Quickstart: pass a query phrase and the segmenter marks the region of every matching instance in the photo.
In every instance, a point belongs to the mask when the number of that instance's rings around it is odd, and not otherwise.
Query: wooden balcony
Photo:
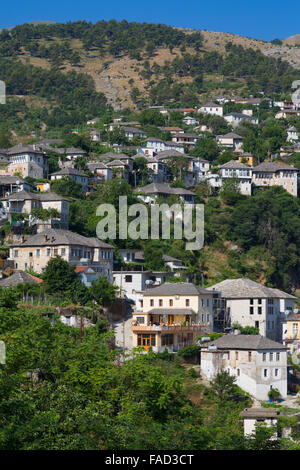
[[[141,332],[146,332],[144,331],[155,332],[155,331],[162,332],[167,332],[167,331],[175,333],[184,332],[201,332],[208,329],[206,325],[184,325],[186,326],[180,325],[150,325],[136,324],[134,321],[131,327],[132,331]]]

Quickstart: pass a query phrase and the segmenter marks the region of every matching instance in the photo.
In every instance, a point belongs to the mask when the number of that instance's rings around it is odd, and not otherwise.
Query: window
[[[264,377],[267,377],[267,369],[264,369]]]
[[[260,306],[258,306],[258,314],[260,314],[261,316],[262,312],[262,307]]]
[[[238,351],[236,351],[235,354],[235,359],[238,360]]]
[[[262,359],[264,363],[266,360],[266,353],[263,353]]]
[[[280,361],[280,353],[276,353],[276,361]]]
[[[57,256],[58,254],[58,249],[54,249],[54,255]]]
[[[253,305],[254,300],[252,299],[250,299],[250,305]]]
[[[250,306],[250,314],[252,315],[254,312],[254,307],[252,306]]]
[[[29,252],[29,257],[33,257],[33,253],[31,252]]]
[[[154,306],[154,300],[152,299],[150,299],[150,306]]]
[[[275,377],[278,377],[278,369],[275,369]]]
[[[237,369],[237,376],[240,376],[240,369]]]
[[[209,299],[207,299],[207,307],[209,307]]]
[[[185,303],[186,307],[189,307],[190,305],[190,300],[188,299],[186,299]]]
[[[205,321],[205,317],[203,313],[202,315],[202,323],[206,322]]]
[[[47,248],[47,256],[50,256],[51,255],[51,251],[50,248]]]
[[[269,358],[270,362],[274,361],[273,360],[273,353],[270,353]]]
[[[161,338],[161,342],[162,346],[173,345],[173,336],[175,335],[162,335]]]
[[[14,257],[18,257],[18,250],[14,250]]]
[[[37,249],[36,252],[36,256],[39,257],[40,255],[40,249]]]
[[[144,324],[145,320],[145,318],[143,317],[136,317],[136,322],[139,324]]]
[[[159,307],[162,307],[163,305],[163,300],[161,299],[159,299]]]
[[[131,283],[132,281],[132,275],[125,275],[125,282],[127,283]]]
[[[258,299],[258,304],[262,304],[262,299],[260,299],[262,298]]]
[[[252,356],[252,354],[250,350],[248,353],[248,361],[251,362]]]
[[[66,252],[65,248],[62,248],[61,251],[61,255],[64,256],[65,256]]]
[[[173,299],[169,299],[169,306],[172,307],[173,305]]]
[[[140,305],[142,309],[143,307],[143,300],[140,300]]]

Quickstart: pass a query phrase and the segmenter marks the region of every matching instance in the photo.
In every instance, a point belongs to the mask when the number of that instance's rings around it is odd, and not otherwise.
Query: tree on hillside
[[[236,383],[236,376],[230,376],[228,372],[223,370],[216,375],[214,379],[210,383],[210,388],[213,393],[220,402],[228,400],[233,393],[235,392],[236,388],[235,381]]]
[[[102,275],[92,282],[90,289],[90,293],[92,298],[100,305],[106,307],[112,304],[116,298],[116,292],[118,291],[118,287],[111,284],[104,275]]]

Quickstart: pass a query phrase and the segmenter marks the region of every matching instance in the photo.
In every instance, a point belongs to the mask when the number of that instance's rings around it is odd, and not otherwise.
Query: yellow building
[[[284,328],[283,335],[284,344],[289,348],[291,354],[295,353],[300,353],[300,314],[295,314],[286,321],[283,327]]]
[[[220,293],[206,290],[199,287],[191,283],[165,283],[157,287],[148,289],[139,301],[139,307],[133,315],[132,329],[133,337],[133,347],[142,346],[147,350],[152,347],[154,351],[162,351],[166,348],[171,351],[176,351],[185,345],[194,343],[197,337],[203,334],[207,334],[213,330],[213,322],[214,300],[220,296]]]
[[[242,163],[246,164],[250,166],[254,166],[257,165],[257,158],[252,155],[248,153],[243,153],[245,154],[241,154],[238,156],[238,160],[241,164]]]

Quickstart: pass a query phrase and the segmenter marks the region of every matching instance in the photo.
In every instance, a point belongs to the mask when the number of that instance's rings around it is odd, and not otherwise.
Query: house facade
[[[211,290],[216,290],[221,292],[221,296],[224,301],[223,306],[215,320],[215,325],[224,331],[224,328],[229,327],[236,323],[240,324],[242,327],[249,326],[255,327],[259,329],[259,334],[275,341],[282,341],[282,322],[294,309],[295,297],[278,289],[269,288],[246,278],[239,279],[230,279],[220,282],[208,288]]]
[[[74,180],[82,185],[82,190],[85,194],[86,193],[88,188],[88,176],[82,172],[74,168],[67,167],[57,172],[53,173],[50,175],[51,179],[51,181],[62,179],[64,177],[68,177]]]
[[[53,209],[57,210],[60,215],[60,219],[57,222],[62,229],[68,229],[69,223],[69,200],[66,198],[54,193],[34,193],[27,191],[20,191],[18,192],[12,193],[1,199],[4,212],[10,217],[16,214],[30,214],[33,209],[44,209],[48,210]]]
[[[4,169],[0,170],[0,174],[12,176],[18,174],[22,177],[43,178],[48,178],[48,156],[37,144],[30,145],[19,144],[7,150],[6,151],[7,163]]]
[[[299,169],[283,164],[278,164],[271,162],[264,162],[257,166],[252,169],[252,182],[254,186],[263,187],[277,186],[281,186],[288,192],[294,196],[298,196],[298,177]]]
[[[210,114],[216,115],[219,116],[223,116],[223,105],[210,102],[200,107],[198,110],[199,113]]]
[[[96,238],[87,238],[67,230],[55,229],[49,229],[32,236],[28,236],[21,235],[19,241],[10,245],[10,259],[13,260],[15,268],[21,270],[31,269],[38,273],[42,273],[48,262],[53,257],[60,256],[70,264],[76,266],[84,261],[87,266],[91,267],[96,273],[105,275],[112,283],[113,257],[113,247],[103,242]]]
[[[226,371],[232,376],[236,377],[236,384],[246,392],[250,394],[259,400],[267,400],[270,389],[274,388],[278,389],[283,399],[287,397],[287,354],[286,347],[282,344],[259,335],[240,335],[228,334],[214,341],[202,344],[201,349],[201,370],[211,381],[220,371]]]
[[[166,348],[170,351],[175,351],[188,344],[193,344],[198,336],[204,333],[206,334],[213,330],[213,297],[212,293],[193,284],[189,283],[179,283],[165,283],[158,287],[150,288],[145,292],[140,300],[140,306],[133,314],[132,332],[133,336],[133,347],[142,346],[147,350],[152,347],[154,351],[162,351]]]
[[[222,179],[233,178],[238,178],[239,182],[239,187],[241,194],[251,195],[252,189],[252,173],[251,168],[239,162],[239,161],[232,160],[219,167]]]

